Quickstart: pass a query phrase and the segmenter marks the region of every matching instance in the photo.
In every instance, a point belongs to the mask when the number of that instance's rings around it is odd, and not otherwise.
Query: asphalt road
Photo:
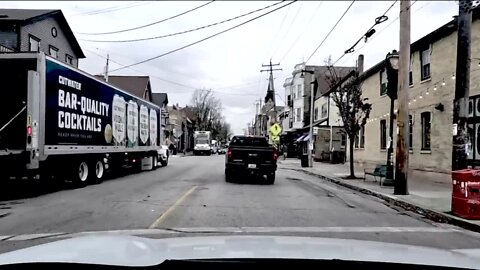
[[[245,179],[240,183],[226,183],[224,179],[224,155],[172,157],[168,166],[153,171],[134,174],[106,181],[99,185],[88,186],[82,189],[46,190],[34,186],[14,185],[0,191],[0,253],[24,247],[78,235],[111,233],[140,235],[148,237],[173,237],[187,235],[224,234],[269,234],[330,237],[390,242],[437,247],[445,249],[467,249],[480,247],[479,234],[448,225],[434,223],[412,213],[392,208],[379,199],[350,190],[302,173],[280,168],[274,185],[264,185],[260,179]]]

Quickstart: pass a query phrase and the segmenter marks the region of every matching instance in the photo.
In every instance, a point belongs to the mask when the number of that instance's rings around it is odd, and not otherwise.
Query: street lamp
[[[394,102],[397,97],[398,79],[399,55],[397,51],[393,50],[392,52],[387,54],[386,57],[387,85],[387,94],[390,98],[389,131],[389,146],[387,152],[387,165],[386,176],[384,181],[384,185],[390,185],[390,186],[394,184],[393,153],[393,131],[394,109]]]
[[[316,83],[315,76],[312,76],[312,80],[310,90],[311,88],[310,101],[310,119],[309,132],[308,153],[308,161],[309,167],[313,167],[313,160],[312,156],[313,146],[313,120],[314,100],[315,100],[314,93],[314,88],[316,87]],[[300,78],[304,78],[304,73],[314,74],[314,71],[305,70],[301,70],[301,73]]]

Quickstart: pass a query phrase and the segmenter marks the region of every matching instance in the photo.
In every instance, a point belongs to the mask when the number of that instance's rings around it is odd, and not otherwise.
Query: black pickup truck
[[[278,152],[274,147],[268,144],[267,138],[258,136],[234,136],[230,142],[225,159],[225,179],[228,183],[232,180],[232,176],[242,174],[258,175],[262,176],[266,175],[267,184],[274,184],[277,165]]]

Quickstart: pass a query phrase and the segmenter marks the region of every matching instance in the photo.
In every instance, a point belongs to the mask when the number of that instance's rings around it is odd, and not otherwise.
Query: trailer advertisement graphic
[[[158,131],[157,116],[159,112],[159,108],[130,95],[117,90],[94,79],[52,61],[46,60],[46,144],[53,145],[65,145],[122,146],[130,147],[143,146],[157,146]]]

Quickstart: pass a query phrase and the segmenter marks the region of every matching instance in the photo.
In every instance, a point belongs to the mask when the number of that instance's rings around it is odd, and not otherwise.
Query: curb
[[[338,185],[372,196],[379,198],[385,201],[391,205],[400,207],[406,210],[414,212],[427,218],[428,219],[438,223],[444,223],[453,225],[472,231],[476,232],[480,232],[480,225],[475,224],[459,218],[455,216],[445,213],[440,212],[407,202],[398,198],[384,194],[364,188],[349,184],[344,181],[331,177],[319,174],[313,173],[309,171],[302,169],[288,168],[284,168],[305,173],[309,175],[315,176],[319,178]]]

